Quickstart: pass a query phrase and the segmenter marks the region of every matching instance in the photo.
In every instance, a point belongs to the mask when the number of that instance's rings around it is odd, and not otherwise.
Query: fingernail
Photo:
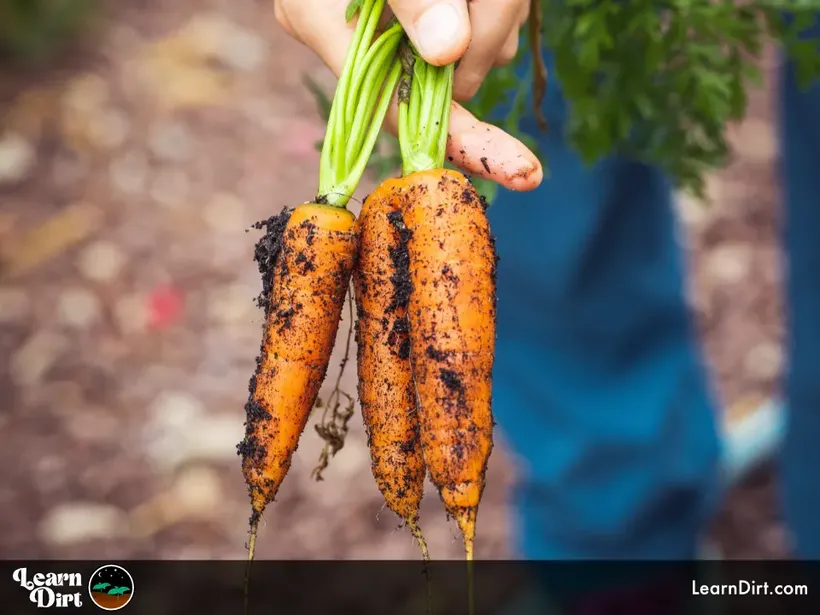
[[[433,6],[420,16],[415,25],[418,50],[424,58],[435,59],[449,55],[453,44],[461,27],[461,15],[454,5],[445,1]]]

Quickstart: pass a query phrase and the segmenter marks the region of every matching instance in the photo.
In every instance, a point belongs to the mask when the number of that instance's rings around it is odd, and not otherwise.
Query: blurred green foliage
[[[83,35],[100,7],[100,0],[0,0],[0,52],[4,59],[24,65],[39,64],[51,59],[65,46]]]
[[[820,75],[820,41],[800,36],[816,22],[819,0],[541,0],[545,41],[555,55],[555,69],[570,107],[566,128],[567,139],[589,165],[614,152],[662,167],[678,187],[703,197],[705,174],[726,164],[729,154],[726,136],[727,125],[746,116],[749,86],[760,83],[759,59],[767,41],[777,41],[796,63],[804,84]],[[503,75],[493,75],[477,99],[478,113],[486,113],[504,82]],[[518,133],[508,120],[510,133]]]

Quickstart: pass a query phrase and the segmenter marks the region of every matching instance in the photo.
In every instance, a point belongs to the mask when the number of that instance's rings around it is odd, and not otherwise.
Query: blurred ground
[[[243,558],[249,508],[234,446],[241,437],[246,388],[258,348],[261,320],[253,299],[261,287],[252,255],[257,232],[245,233],[252,223],[314,195],[322,126],[301,78],[306,72],[331,89],[332,77],[311,55],[275,28],[271,3],[245,0],[164,3],[146,0],[116,9],[100,47],[69,58],[49,74],[2,78],[6,112],[0,146],[0,529],[1,557],[110,558]],[[739,161],[712,182],[712,209],[681,200],[692,255],[694,304],[723,401],[732,402],[773,392],[782,364],[774,162],[776,155],[767,93],[756,94],[750,119],[733,134]],[[309,478],[322,443],[309,427],[282,492],[261,530],[260,558],[417,558],[416,546],[383,505],[370,473],[360,419],[354,417],[347,446],[334,460],[323,484]],[[730,555],[768,557],[784,553],[785,541],[772,500],[770,480],[765,475],[732,497],[715,530]],[[494,453],[479,525],[478,558],[508,557],[509,517],[505,501],[514,470],[501,444]],[[425,499],[421,520],[434,558],[461,557],[456,529],[445,522],[437,497]],[[346,390],[355,390],[351,370]]]

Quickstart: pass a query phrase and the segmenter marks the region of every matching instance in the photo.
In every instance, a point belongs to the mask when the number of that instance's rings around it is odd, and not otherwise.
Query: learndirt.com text
[[[692,585],[693,595],[726,596],[808,596],[808,586],[795,584],[773,584],[766,582],[760,582],[741,580],[735,583],[725,584],[701,584],[693,580]]]

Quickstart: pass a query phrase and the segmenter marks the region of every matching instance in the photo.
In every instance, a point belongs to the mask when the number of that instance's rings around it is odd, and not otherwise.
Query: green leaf
[[[351,0],[347,6],[345,14],[345,19],[348,23],[353,19],[358,12],[362,5],[363,0]]]

